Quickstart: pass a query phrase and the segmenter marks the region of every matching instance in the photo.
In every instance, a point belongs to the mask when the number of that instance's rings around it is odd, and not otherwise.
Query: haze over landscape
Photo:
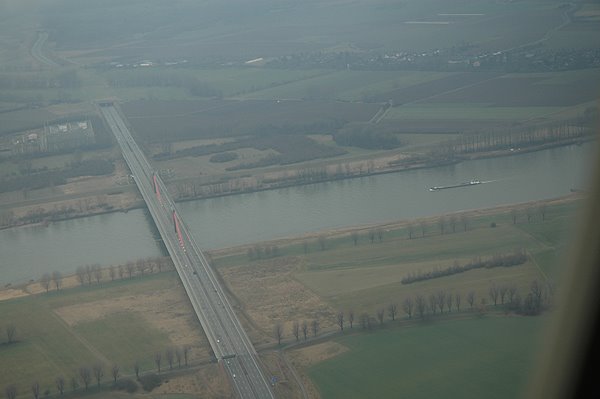
[[[298,0],[0,0],[0,394],[8,398],[344,398],[483,398],[529,397],[542,355],[551,351],[544,338],[565,299],[560,293],[577,269],[572,250],[585,219],[597,151],[600,81],[600,1],[587,0]]]

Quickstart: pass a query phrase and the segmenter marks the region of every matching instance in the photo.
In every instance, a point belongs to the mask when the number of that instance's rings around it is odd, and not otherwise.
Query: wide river
[[[182,214],[202,247],[212,249],[334,228],[407,219],[456,211],[558,197],[568,194],[572,188],[583,189],[588,185],[595,144],[583,144],[505,157],[463,162],[456,165],[373,176],[187,202],[179,204]],[[25,282],[56,270],[66,273],[73,272],[79,265],[94,264],[117,264],[143,257],[157,256],[161,253],[145,211],[140,209],[124,213],[115,213],[52,223],[48,226],[30,226],[0,231],[0,284]],[[485,181],[481,185],[430,192],[428,187],[456,184],[474,179]]]

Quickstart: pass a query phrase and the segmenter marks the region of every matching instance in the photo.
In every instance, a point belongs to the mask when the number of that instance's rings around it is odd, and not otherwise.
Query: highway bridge
[[[136,143],[120,114],[111,102],[100,102],[99,108],[108,125],[116,138],[135,181],[170,255],[192,305],[206,335],[217,360],[223,366],[238,397],[243,398],[275,398],[259,361],[258,355],[234,312],[230,303],[213,271],[183,220],[158,173],[154,170]]]

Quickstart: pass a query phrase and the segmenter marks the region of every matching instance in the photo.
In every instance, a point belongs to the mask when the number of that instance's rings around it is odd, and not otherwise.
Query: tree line
[[[116,265],[110,265],[108,269],[104,269],[98,264],[86,265],[77,267],[75,275],[81,286],[87,284],[89,287],[94,282],[98,284],[106,277],[106,271],[111,282],[117,279],[132,278],[136,276],[143,277],[146,273],[150,274],[175,269],[170,257],[154,257],[152,258],[140,259],[136,261],[129,261],[124,264]]]
[[[111,380],[111,388],[118,390],[123,390],[133,394],[141,384],[144,390],[149,392],[161,383],[161,378],[157,376],[161,371],[162,359],[167,363],[170,371],[176,368],[188,367],[191,348],[188,344],[180,347],[168,347],[164,352],[164,359],[162,352],[154,352],[153,358],[156,369],[156,373],[152,371],[142,372],[140,361],[136,360],[131,366],[131,375],[135,374],[137,382],[122,374],[122,370],[119,365],[113,364],[109,367],[100,362],[89,365],[84,365],[77,368],[69,378],[59,374],[54,380],[54,387],[59,395],[63,396],[69,388],[72,393],[82,389],[87,392],[94,383],[99,389],[104,382],[107,371]],[[16,384],[7,385],[4,391],[7,399],[15,399],[19,392]],[[39,381],[35,380],[31,385],[31,392],[34,399],[38,399],[43,392]],[[46,388],[43,393],[45,397],[49,396],[52,388]]]

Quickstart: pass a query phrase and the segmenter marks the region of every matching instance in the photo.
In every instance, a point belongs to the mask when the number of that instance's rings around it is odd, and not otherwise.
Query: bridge
[[[101,112],[119,145],[137,186],[147,206],[170,255],[194,310],[204,330],[215,356],[226,372],[237,396],[241,398],[274,398],[274,395],[261,367],[259,358],[252,344],[234,312],[230,303],[213,271],[183,220],[163,181],[150,164],[136,143],[120,114],[111,102],[100,102],[99,107]]]

